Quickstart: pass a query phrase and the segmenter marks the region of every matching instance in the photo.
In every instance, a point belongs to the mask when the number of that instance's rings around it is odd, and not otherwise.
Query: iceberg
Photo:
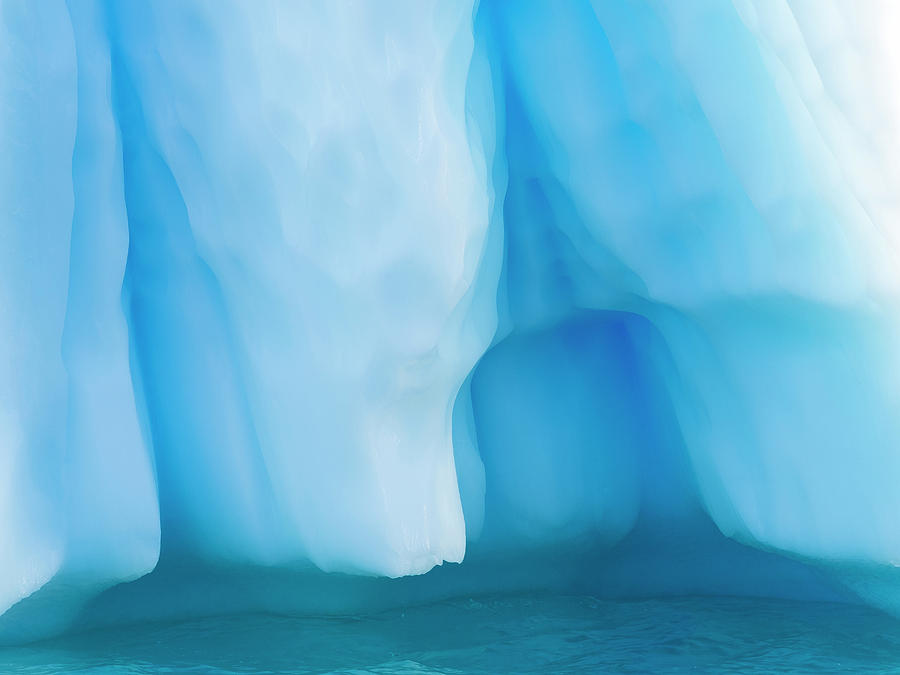
[[[0,641],[11,644],[87,625],[248,609],[340,612],[484,590],[573,587],[608,596],[713,593],[839,599],[900,611],[900,349],[900,100],[896,88],[900,10],[886,0],[859,7],[837,0],[755,0],[630,3],[436,0],[382,3],[7,1],[0,3],[0,537]]]

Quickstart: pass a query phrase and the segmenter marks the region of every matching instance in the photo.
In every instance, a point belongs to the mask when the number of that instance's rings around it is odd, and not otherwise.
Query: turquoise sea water
[[[303,618],[268,615],[243,615],[170,623],[155,623],[91,632],[0,651],[0,672],[12,674],[75,673],[267,673],[663,673],[696,672],[760,673],[785,672],[808,673],[900,673],[900,621],[875,611],[857,606],[726,598],[699,598],[609,601],[567,596],[499,596],[442,602],[365,616],[334,618]]]

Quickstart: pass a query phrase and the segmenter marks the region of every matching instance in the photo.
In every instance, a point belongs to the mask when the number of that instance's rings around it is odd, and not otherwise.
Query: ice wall
[[[666,2],[404,2],[392,3],[0,2],[0,534],[0,638],[31,638],[128,607],[129,616],[264,607],[322,610],[550,582],[612,594],[663,592],[839,593],[843,587],[883,606],[896,607],[900,457],[900,356],[896,225],[900,192],[900,101],[895,41],[900,15],[892,4],[763,0]],[[387,586],[361,578],[417,575],[467,556],[462,566]],[[229,570],[217,589],[193,592],[210,569]]]
[[[900,23],[888,4],[860,14],[841,3],[606,3],[554,5],[527,3],[482,3],[476,24],[494,109],[483,117],[496,133],[492,178],[507,194],[492,220],[504,228],[504,261],[498,296],[500,324],[493,344],[469,382],[475,436],[486,471],[484,500],[463,501],[487,535],[620,537],[642,522],[691,531],[699,505],[724,535],[752,546],[818,562],[856,589],[854,565],[885,581],[879,592],[866,585],[865,596],[892,607],[900,532],[896,526],[898,455],[897,261],[898,89],[869,79],[897,67],[888,33]]]
[[[603,3],[550,6],[545,3],[481,4],[497,136],[493,180],[506,189],[505,203],[493,216],[505,231],[505,261],[499,296],[501,324],[494,346],[473,373],[472,398],[482,455],[528,456],[535,480],[553,482],[572,516],[613,532],[634,519],[638,506],[628,485],[641,482],[636,438],[622,420],[657,427],[657,405],[629,399],[631,388],[645,395],[662,387],[673,407],[703,505],[727,536],[808,556],[894,560],[900,533],[892,524],[898,466],[896,410],[896,234],[896,122],[882,118],[885,147],[869,146],[871,133],[835,108],[829,81],[818,77],[809,54],[799,54],[805,28],[815,36],[838,29],[839,6],[829,5],[832,25],[801,4],[795,18],[784,4],[739,5],[692,2],[681,6]],[[533,504],[534,486],[518,478],[510,483],[508,499],[549,516],[560,503],[550,498],[548,510]],[[616,474],[604,517],[602,479],[580,497],[560,456],[584,479]],[[890,168],[865,190],[858,190],[854,176],[863,166]],[[855,48],[839,33],[830,36],[835,53]],[[531,369],[539,403],[524,398]],[[565,435],[587,432],[563,453]],[[871,118],[897,102],[877,100]],[[633,334],[639,318],[647,325],[640,339]],[[650,383],[634,360],[655,372]],[[500,483],[508,469],[504,461],[495,468]],[[560,473],[541,469],[544,455]],[[583,462],[610,462],[604,471]],[[672,363],[660,366],[660,349]],[[666,452],[680,452],[669,438]]]

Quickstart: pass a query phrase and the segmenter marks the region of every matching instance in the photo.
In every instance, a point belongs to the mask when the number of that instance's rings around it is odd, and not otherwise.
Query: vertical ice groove
[[[273,516],[265,470],[261,463],[236,372],[226,309],[216,277],[198,253],[184,201],[144,111],[144,100],[166,90],[165,74],[160,71],[152,46],[156,36],[151,7],[118,5],[107,6],[109,31],[112,48],[113,106],[122,139],[124,190],[129,236],[128,260],[125,269],[125,293],[136,365],[136,380],[146,412],[153,449],[160,502],[164,553],[194,553],[252,561],[266,561],[274,544]]]
[[[111,73],[109,47],[104,35],[102,9],[97,2],[68,4],[76,41],[78,119],[72,158],[72,176],[75,199],[70,254],[68,296],[62,342],[63,361],[68,375],[68,399],[65,466],[67,491],[68,537],[67,566],[80,576],[100,584],[134,578],[154,569],[159,551],[159,521],[155,478],[149,451],[141,435],[131,379],[127,324],[122,312],[121,296],[128,246],[127,213],[123,191],[122,155],[116,121],[108,101]]]

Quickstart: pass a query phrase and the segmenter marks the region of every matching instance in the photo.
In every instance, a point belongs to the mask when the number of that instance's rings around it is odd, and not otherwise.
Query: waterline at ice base
[[[632,667],[675,633],[695,646],[646,670],[723,668],[736,644],[704,641],[717,624],[772,649],[737,669],[900,669],[900,6],[890,0],[469,0],[375,1],[0,0],[0,671],[33,673],[85,668],[84,662],[42,660],[85,646],[126,655],[108,672],[150,672],[175,665],[141,652],[147,671],[126,663],[144,625],[163,643],[189,645],[193,632],[216,636],[259,666],[178,661],[193,672],[526,672],[595,672]],[[253,660],[274,643],[292,645],[291,666]],[[617,653],[612,643],[646,638],[646,619],[659,641]],[[448,626],[457,626],[452,648],[433,641]],[[403,640],[366,641],[378,629]]]

